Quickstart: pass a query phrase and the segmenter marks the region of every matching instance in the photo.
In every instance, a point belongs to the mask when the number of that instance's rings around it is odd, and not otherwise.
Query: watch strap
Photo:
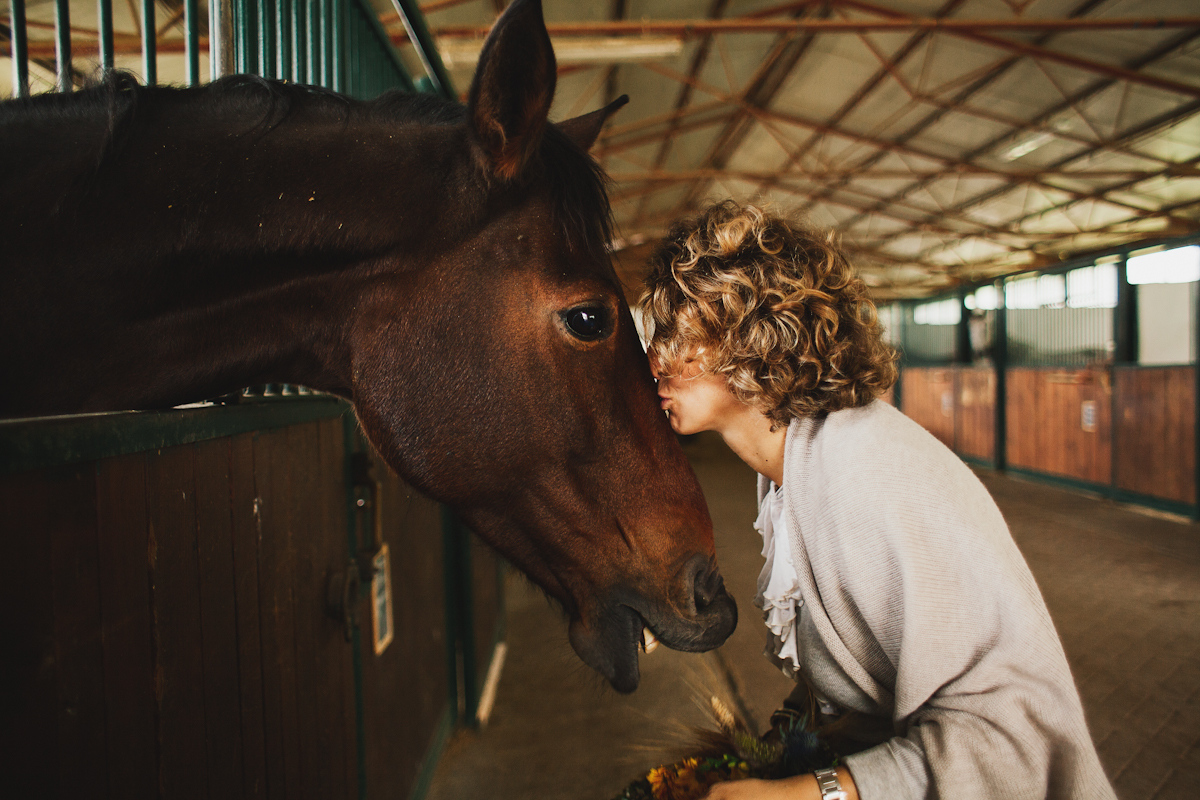
[[[840,783],[836,770],[832,768],[817,769],[814,773],[822,800],[847,800],[847,795]]]

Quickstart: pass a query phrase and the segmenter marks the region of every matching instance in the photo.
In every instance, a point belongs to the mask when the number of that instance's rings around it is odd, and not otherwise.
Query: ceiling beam
[[[946,108],[935,110],[910,127],[896,139],[904,143],[911,140],[952,111],[955,103],[968,101],[974,94],[1006,73],[1020,61],[1021,57],[1014,54],[999,64],[991,71],[958,93]],[[1112,85],[1117,79],[1105,78],[1092,84],[1081,92],[1035,117],[1029,124],[1043,124],[1055,115],[1085,99],[1104,87]],[[1024,128],[1006,132],[971,150],[957,160],[961,163],[972,163],[974,159],[991,151],[1001,144],[1028,133]],[[1145,56],[1126,66],[1133,69],[1137,69],[1172,50],[1181,42],[1197,35],[1198,31],[1185,32],[1158,46]],[[893,194],[892,198],[901,198],[912,192],[925,188],[930,181],[920,181]],[[1086,0],[1071,13],[1078,15],[1087,13],[1100,4],[1103,0]],[[1087,193],[1074,192],[1051,184],[1033,182],[1045,188],[1077,197],[1085,197]],[[856,165],[860,168],[868,168],[882,158],[882,154],[878,154]],[[982,195],[995,196],[1010,187],[1002,187]],[[1054,34],[1048,33],[1038,39],[1039,44],[1044,43]],[[814,198],[814,203],[821,199]]]
[[[836,136],[875,148],[875,152],[865,161],[854,166],[867,169],[888,152],[908,155],[945,164],[950,171],[961,165],[1015,183],[1028,183],[1050,190],[1073,196],[1084,197],[1090,194],[1068,188],[1047,184],[1036,178],[1029,178],[1018,172],[973,163],[970,156],[960,159],[953,158],[907,144],[903,140],[881,139],[840,128],[819,121],[802,118],[797,115],[751,106],[743,100],[726,94],[720,90],[698,81],[694,81],[700,90],[716,97],[722,97],[740,106],[750,114],[765,119],[770,119],[805,128],[830,136]],[[687,77],[659,65],[647,63],[642,68],[672,76],[685,81]],[[921,187],[915,185],[905,188],[904,193]],[[712,163],[713,168],[720,168],[720,164]],[[1126,205],[1117,201],[1110,201],[1117,205]]]
[[[687,38],[715,34],[770,33],[786,34],[823,33],[901,32],[915,30],[938,32],[985,31],[1077,31],[1122,30],[1138,31],[1200,27],[1200,16],[1085,18],[1048,18],[1018,17],[999,19],[980,19],[915,17],[906,16],[878,19],[803,19],[783,20],[739,17],[719,20],[693,19],[656,19],[546,23],[550,36],[578,36],[667,35]],[[445,25],[432,28],[433,35],[445,38],[486,38],[490,25]],[[393,35],[403,41],[405,34],[399,32]]]
[[[696,78],[707,62],[711,49],[713,38],[711,34],[702,37],[692,56],[687,73],[690,78]],[[670,121],[651,165],[653,171],[661,168],[679,131],[678,116]],[[694,86],[689,82],[684,82],[679,85],[673,107],[676,112],[690,106]],[[708,19],[717,19],[723,16],[729,0],[711,0],[707,15]],[[645,195],[642,202],[633,214],[634,221],[644,213],[646,199],[650,195]]]
[[[916,32],[896,52],[889,62],[887,61],[844,102],[828,121],[831,126],[836,126],[865,100],[889,75],[899,80],[892,71],[915,52],[917,48],[928,36],[928,32]],[[821,141],[824,134],[818,130],[810,133],[809,138],[798,147],[790,151],[781,170],[786,171],[795,165]],[[937,10],[936,17],[942,18],[957,11],[965,0],[950,0]],[[762,191],[767,187],[761,184],[758,191]]]
[[[952,35],[1040,60],[1056,62],[1106,76],[1193,96],[1200,96],[1200,86],[1193,85],[1141,73],[1121,67],[1046,48],[1036,43],[1028,43],[981,33],[979,29],[964,28],[958,29],[947,29]],[[838,0],[838,6],[845,6],[880,15],[896,21],[922,19],[897,10],[861,0]],[[1064,26],[1035,29],[1057,33],[1069,31],[1073,29]],[[1072,16],[1067,20],[1058,20],[1085,23],[1098,19]],[[1089,10],[1097,4],[1093,3],[1088,6]],[[1178,26],[1183,28],[1200,26]]]

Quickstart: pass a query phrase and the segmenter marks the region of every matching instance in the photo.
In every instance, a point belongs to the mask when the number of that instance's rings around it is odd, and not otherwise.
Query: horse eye
[[[605,309],[601,307],[591,306],[583,306],[570,309],[563,313],[563,321],[570,332],[578,338],[587,341],[591,341],[601,338],[608,332],[607,327]]]

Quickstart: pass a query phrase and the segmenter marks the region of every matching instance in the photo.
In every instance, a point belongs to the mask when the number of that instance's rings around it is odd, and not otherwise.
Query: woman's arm
[[[704,797],[704,800],[822,800],[815,776],[810,774],[772,781],[752,779],[748,779],[715,784]],[[860,800],[850,773],[846,768],[840,766],[837,770],[838,780],[845,794],[845,800]]]

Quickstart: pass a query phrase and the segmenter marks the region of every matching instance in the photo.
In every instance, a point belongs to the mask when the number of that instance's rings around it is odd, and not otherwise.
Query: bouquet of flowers
[[[813,729],[809,716],[785,707],[771,716],[771,729],[761,737],[754,736],[717,697],[710,700],[718,730],[697,732],[697,752],[675,763],[656,767],[630,784],[613,800],[700,800],[714,783],[749,778],[779,779],[837,765],[837,757]]]

